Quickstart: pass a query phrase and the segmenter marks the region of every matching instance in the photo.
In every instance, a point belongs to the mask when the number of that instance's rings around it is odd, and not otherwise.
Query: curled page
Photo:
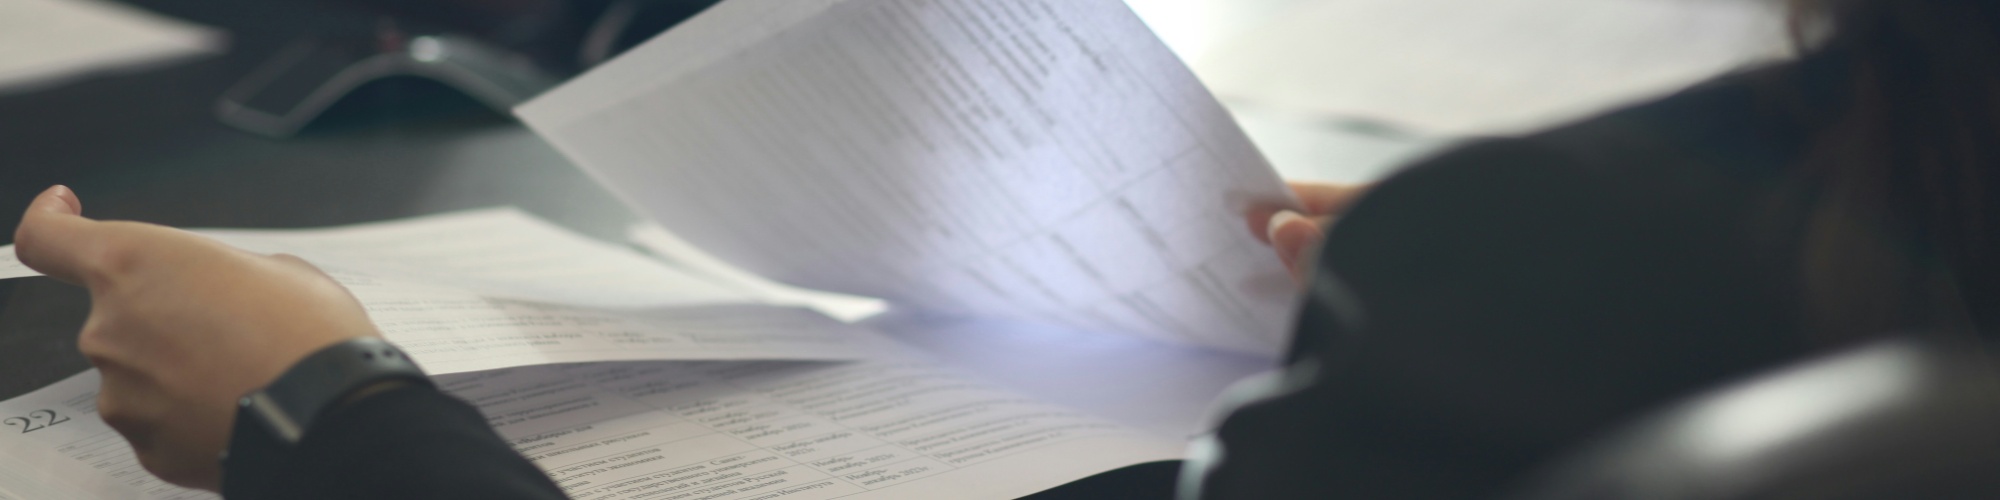
[[[1010,317],[1267,355],[1282,346],[1293,289],[1279,261],[1255,241],[1243,220],[1252,205],[1289,206],[1294,203],[1284,185],[1213,97],[1124,4],[1116,0],[856,0],[785,2],[729,1],[516,111],[529,125],[639,211],[699,247],[754,273],[793,285],[887,299],[902,306],[969,315]]]

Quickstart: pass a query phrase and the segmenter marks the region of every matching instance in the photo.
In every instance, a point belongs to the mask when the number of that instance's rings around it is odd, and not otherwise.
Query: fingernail
[[[44,192],[44,196],[52,196],[61,202],[60,209],[66,213],[72,215],[80,215],[80,209],[73,191],[63,185],[54,185]]]
[[[1272,242],[1274,246],[1279,242],[1278,234],[1283,227],[1296,221],[1303,221],[1309,223],[1311,222],[1300,214],[1294,211],[1287,210],[1278,212],[1272,216],[1266,229],[1266,237]]]

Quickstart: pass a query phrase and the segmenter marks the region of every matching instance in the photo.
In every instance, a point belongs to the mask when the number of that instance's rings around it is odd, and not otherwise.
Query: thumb
[[[95,272],[90,260],[99,245],[99,224],[81,216],[81,201],[67,188],[58,184],[37,196],[29,206],[15,234],[16,250],[19,259],[26,266],[63,281],[80,284],[88,280]]]
[[[1292,211],[1280,211],[1270,219],[1267,230],[1267,235],[1274,249],[1287,268],[1291,270],[1295,278],[1303,279],[1305,266],[1309,263],[1309,254],[1318,244],[1323,237],[1323,229],[1312,220]]]

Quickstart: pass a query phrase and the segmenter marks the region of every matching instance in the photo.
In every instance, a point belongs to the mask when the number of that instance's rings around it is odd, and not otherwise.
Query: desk
[[[617,242],[636,217],[538,138],[508,118],[473,110],[375,126],[313,131],[289,140],[269,140],[224,127],[209,112],[217,96],[308,25],[337,29],[365,29],[370,20],[305,0],[139,0],[134,3],[232,31],[234,49],[220,57],[145,73],[89,81],[33,93],[0,96],[0,243],[10,243],[20,210],[38,191],[58,182],[75,188],[92,217],[144,221],[184,227],[310,227],[364,222],[497,205],[513,205],[589,236]],[[15,397],[89,368],[75,349],[75,336],[88,310],[88,297],[79,289],[41,277],[0,283],[0,399]],[[1104,474],[1032,497],[1041,500],[1076,498],[1168,498],[1176,464],[1144,465]],[[395,113],[399,97],[390,94],[374,102],[353,102],[358,113]]]

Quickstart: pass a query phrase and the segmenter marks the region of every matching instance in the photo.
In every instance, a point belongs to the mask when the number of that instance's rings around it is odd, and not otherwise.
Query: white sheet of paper
[[[691,272],[710,278],[722,286],[748,294],[765,303],[809,308],[845,322],[857,322],[884,313],[890,306],[880,299],[804,289],[775,282],[740,269],[696,247],[656,224],[640,223],[627,230],[628,239],[651,254],[675,263]]]
[[[40,273],[22,264],[14,251],[14,245],[8,245],[0,248],[0,279],[9,279],[36,276],[40,276]]]
[[[803,306],[880,331],[903,346],[917,349],[945,366],[1026,394],[1165,435],[1192,436],[1212,430],[1213,405],[1224,390],[1244,379],[1276,369],[1271,359],[1176,346],[1131,337],[1076,330],[1055,325],[993,319],[938,318],[907,311],[883,311],[878,300],[800,289],[774,283],[736,268],[692,246],[653,224],[635,226],[628,234],[638,246],[765,298],[770,303]]]
[[[1153,435],[978,382],[918,360],[861,363],[608,363],[521,368],[439,377],[441,387],[478,405],[498,431],[577,500],[698,497],[719,500],[748,499],[784,491],[786,499],[925,500],[940,498],[1009,500],[1118,467],[1181,457],[1183,440]],[[138,468],[127,445],[93,413],[98,373],[91,371],[26,396],[0,403],[0,417],[25,416],[37,424],[63,419],[25,434],[12,427],[0,431],[0,464],[33,464],[32,480],[0,476],[0,494],[52,493],[34,498],[205,499],[212,496],[166,486]]]
[[[770,1],[729,2],[516,110],[528,124],[637,209],[685,239],[754,273],[803,287],[883,298],[902,306],[980,315],[1017,317],[1262,354],[1276,353],[1291,304],[1292,286],[1275,257],[1255,242],[1243,219],[1252,203],[1290,205],[1290,194],[1219,104],[1119,0],[1040,0],[994,3],[969,0],[844,0],[773,7]],[[742,12],[767,8],[786,12],[762,23]],[[742,38],[745,31],[770,34],[761,42]]]
[[[220,52],[225,39],[220,31],[164,17],[113,2],[94,0],[0,0],[0,93],[33,89],[92,73],[144,68],[192,56]]]
[[[1301,7],[1258,29],[1250,30],[1216,45],[1194,64],[1203,79],[1225,99],[1281,109],[1377,120],[1420,132],[1448,135],[1517,134],[1556,125],[1635,100],[1666,93],[1747,64],[1778,59],[1789,53],[1780,2],[1740,0],[1325,0]]]
[[[404,281],[457,288],[487,296],[592,307],[634,309],[683,305],[750,303],[753,295],[666,265],[626,248],[597,241],[561,228],[512,207],[499,207],[329,228],[297,229],[196,229],[192,231],[253,252],[295,254],[321,267],[354,270]],[[11,245],[0,247],[0,280],[42,275],[21,264]]]
[[[872,331],[856,328],[808,309],[760,304],[751,297],[620,248],[571,233],[512,209],[500,208],[335,228],[303,230],[197,230],[203,234],[250,251],[295,253],[318,266],[352,292],[387,338],[405,349],[433,375],[560,362],[628,360],[861,359],[878,352],[885,341]],[[9,246],[0,255],[14,256]]]
[[[157,479],[139,465],[128,443],[96,414],[96,396],[99,386],[99,372],[93,369],[23,396],[0,402],[0,480],[0,497],[10,494],[21,499],[186,500],[207,500],[220,498],[210,493],[179,488]]]
[[[1216,403],[1225,390],[1250,377],[1277,370],[1273,359],[1166,345],[1134,338],[1079,331],[1046,325],[994,320],[949,319],[890,314],[864,323],[902,344],[936,359],[939,364],[1041,400],[1073,408],[1127,425],[1166,435],[1190,438],[1212,431],[1217,422]]]
[[[662,308],[644,311],[610,310],[492,298],[453,289],[400,284],[378,277],[335,270],[329,273],[354,293],[385,337],[404,349],[432,375],[554,363],[637,360],[863,359],[877,354],[885,342],[876,333],[847,324],[808,309],[753,304]]]
[[[878,300],[800,289],[770,282],[736,268],[680,240],[656,225],[643,224],[628,232],[635,245],[761,296],[771,303],[803,306],[880,331],[903,346],[920,351],[944,366],[1049,402],[1075,408],[1131,426],[1172,436],[1194,436],[1212,430],[1215,403],[1222,392],[1241,380],[1276,369],[1270,358],[1210,351],[1046,324],[992,319],[939,318],[906,311],[883,311]]]
[[[1184,441],[1156,436],[996,388],[916,360],[860,363],[660,363],[543,367],[464,375],[443,380],[446,388],[481,405],[500,433],[545,469],[578,500],[635,498],[662,490],[691,498],[744,499],[785,491],[789,499],[1012,499],[1117,467],[1181,457]],[[532,399],[501,400],[485,396],[530,383],[552,389]],[[529,412],[559,402],[588,401],[570,412]],[[658,465],[616,466],[632,462]]]
[[[750,295],[721,286],[707,278],[664,265],[633,250],[584,237],[513,208],[506,207],[458,212],[341,227],[299,230],[248,230],[204,229],[196,231],[241,248],[264,253],[292,253],[319,265],[367,271],[371,274],[467,290],[488,296],[606,308],[641,308],[697,304],[737,304],[749,302]]]

